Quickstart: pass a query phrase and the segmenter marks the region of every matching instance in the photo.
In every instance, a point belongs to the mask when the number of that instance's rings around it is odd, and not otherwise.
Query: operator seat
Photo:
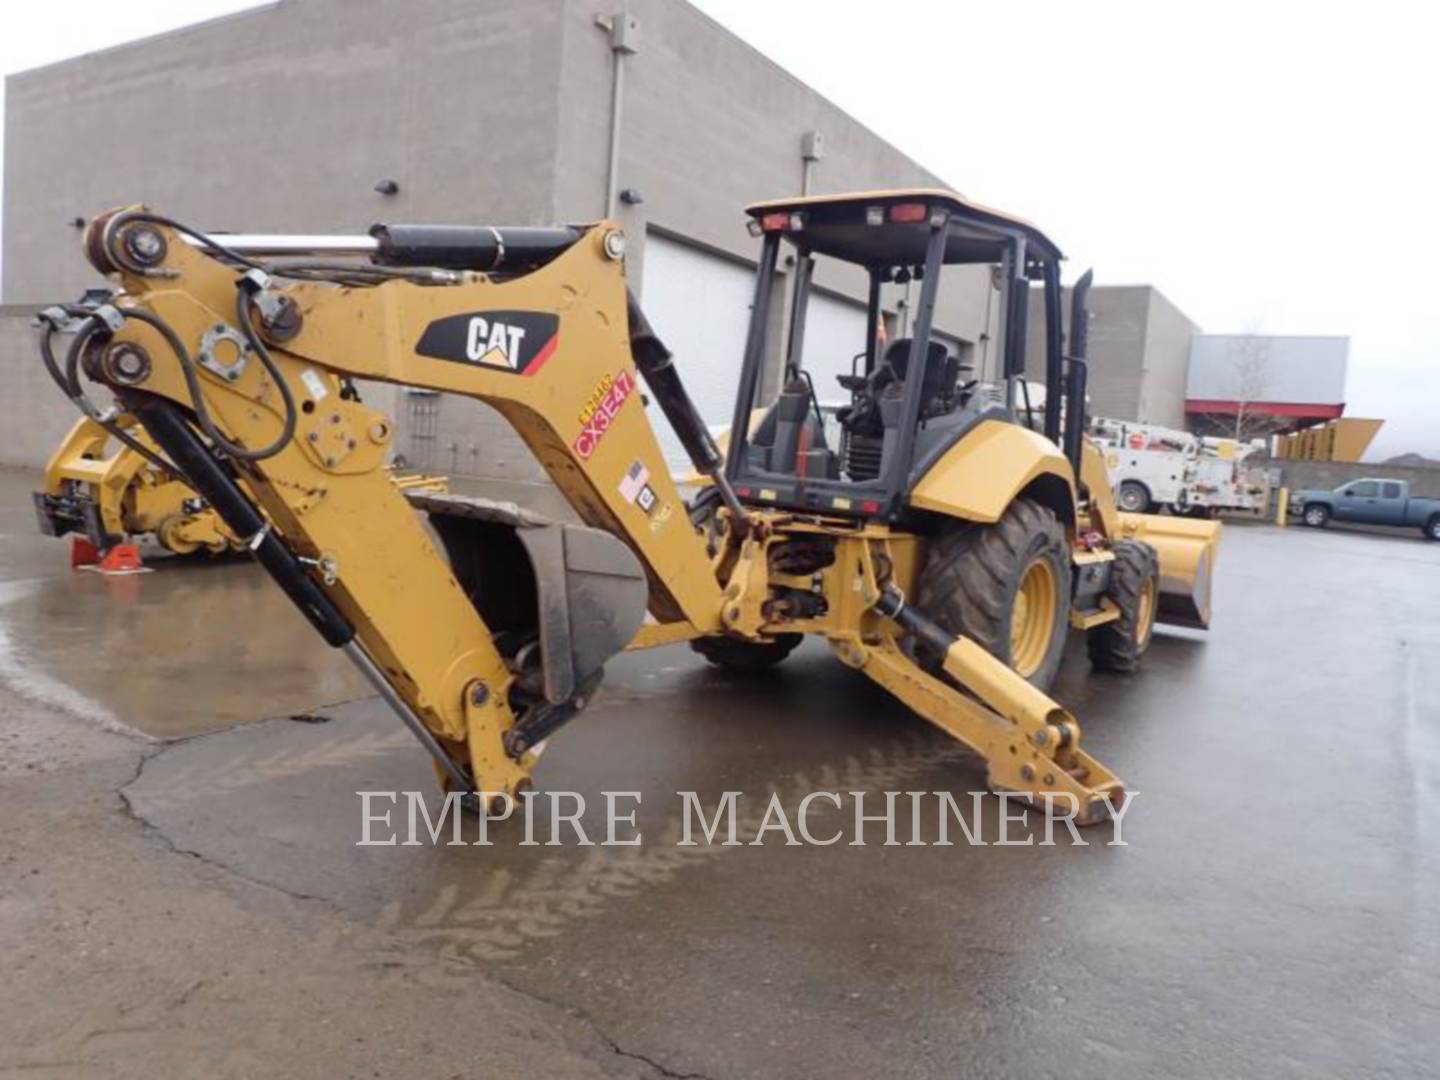
[[[837,413],[844,429],[856,435],[879,437],[884,427],[894,423],[883,419],[885,413],[898,415],[896,402],[903,396],[913,338],[898,338],[889,344],[880,361],[857,389],[855,404]],[[959,358],[950,354],[943,344],[932,340],[927,347],[924,367],[920,417],[922,421],[952,411],[960,370]]]
[[[932,339],[928,344],[924,361],[920,418],[927,419],[950,411],[955,388],[958,384],[960,363],[958,356],[951,354],[944,344]],[[899,338],[890,344],[885,351],[883,365],[891,369],[898,384],[902,384],[908,379],[908,368],[913,338]]]

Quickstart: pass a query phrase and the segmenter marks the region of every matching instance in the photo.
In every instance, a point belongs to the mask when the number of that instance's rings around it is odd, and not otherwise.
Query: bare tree
[[[1241,442],[1269,435],[1285,424],[1278,418],[1259,407],[1259,403],[1264,401],[1270,380],[1270,338],[1256,332],[1257,327],[1251,327],[1246,333],[1234,336],[1227,345],[1232,375],[1231,384],[1233,388],[1232,400],[1236,402],[1232,437]]]

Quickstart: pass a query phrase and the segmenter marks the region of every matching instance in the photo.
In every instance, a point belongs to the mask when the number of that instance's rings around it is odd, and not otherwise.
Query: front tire
[[[1159,598],[1159,566],[1157,552],[1148,544],[1136,541],[1118,541],[1113,548],[1115,556],[1107,596],[1120,610],[1120,618],[1090,629],[1086,634],[1087,650],[1093,666],[1100,670],[1127,673],[1135,671],[1151,640]]]
[[[1014,501],[999,521],[990,526],[955,521],[929,543],[914,606],[951,634],[970,638],[1041,690],[1047,690],[1055,679],[1063,654],[1069,622],[1072,570],[1065,532],[1051,510],[1024,497]]]
[[[692,650],[704,657],[708,662],[729,671],[750,673],[767,670],[783,662],[800,643],[804,635],[786,632],[767,642],[751,642],[721,636],[696,638],[690,642]]]
[[[1120,509],[1127,512],[1138,513],[1150,513],[1153,503],[1148,487],[1139,481],[1128,480],[1121,483],[1116,500]]]
[[[1316,503],[1305,506],[1302,512],[1302,519],[1307,526],[1318,528],[1324,528],[1330,519],[1331,514],[1328,508],[1322,504]]]

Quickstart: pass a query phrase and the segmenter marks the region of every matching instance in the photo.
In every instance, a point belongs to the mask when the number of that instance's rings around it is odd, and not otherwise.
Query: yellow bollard
[[[1278,492],[1276,522],[1279,527],[1285,527],[1287,522],[1289,495],[1287,487],[1281,487]]]

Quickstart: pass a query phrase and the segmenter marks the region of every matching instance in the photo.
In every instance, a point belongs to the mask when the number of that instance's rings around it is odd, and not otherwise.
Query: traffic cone
[[[72,540],[70,563],[72,569],[90,567],[99,563],[101,554],[98,548],[89,540],[80,536],[74,536]]]
[[[118,544],[106,551],[100,560],[97,568],[101,573],[111,575],[140,573],[145,571],[137,546],[130,544]]]

